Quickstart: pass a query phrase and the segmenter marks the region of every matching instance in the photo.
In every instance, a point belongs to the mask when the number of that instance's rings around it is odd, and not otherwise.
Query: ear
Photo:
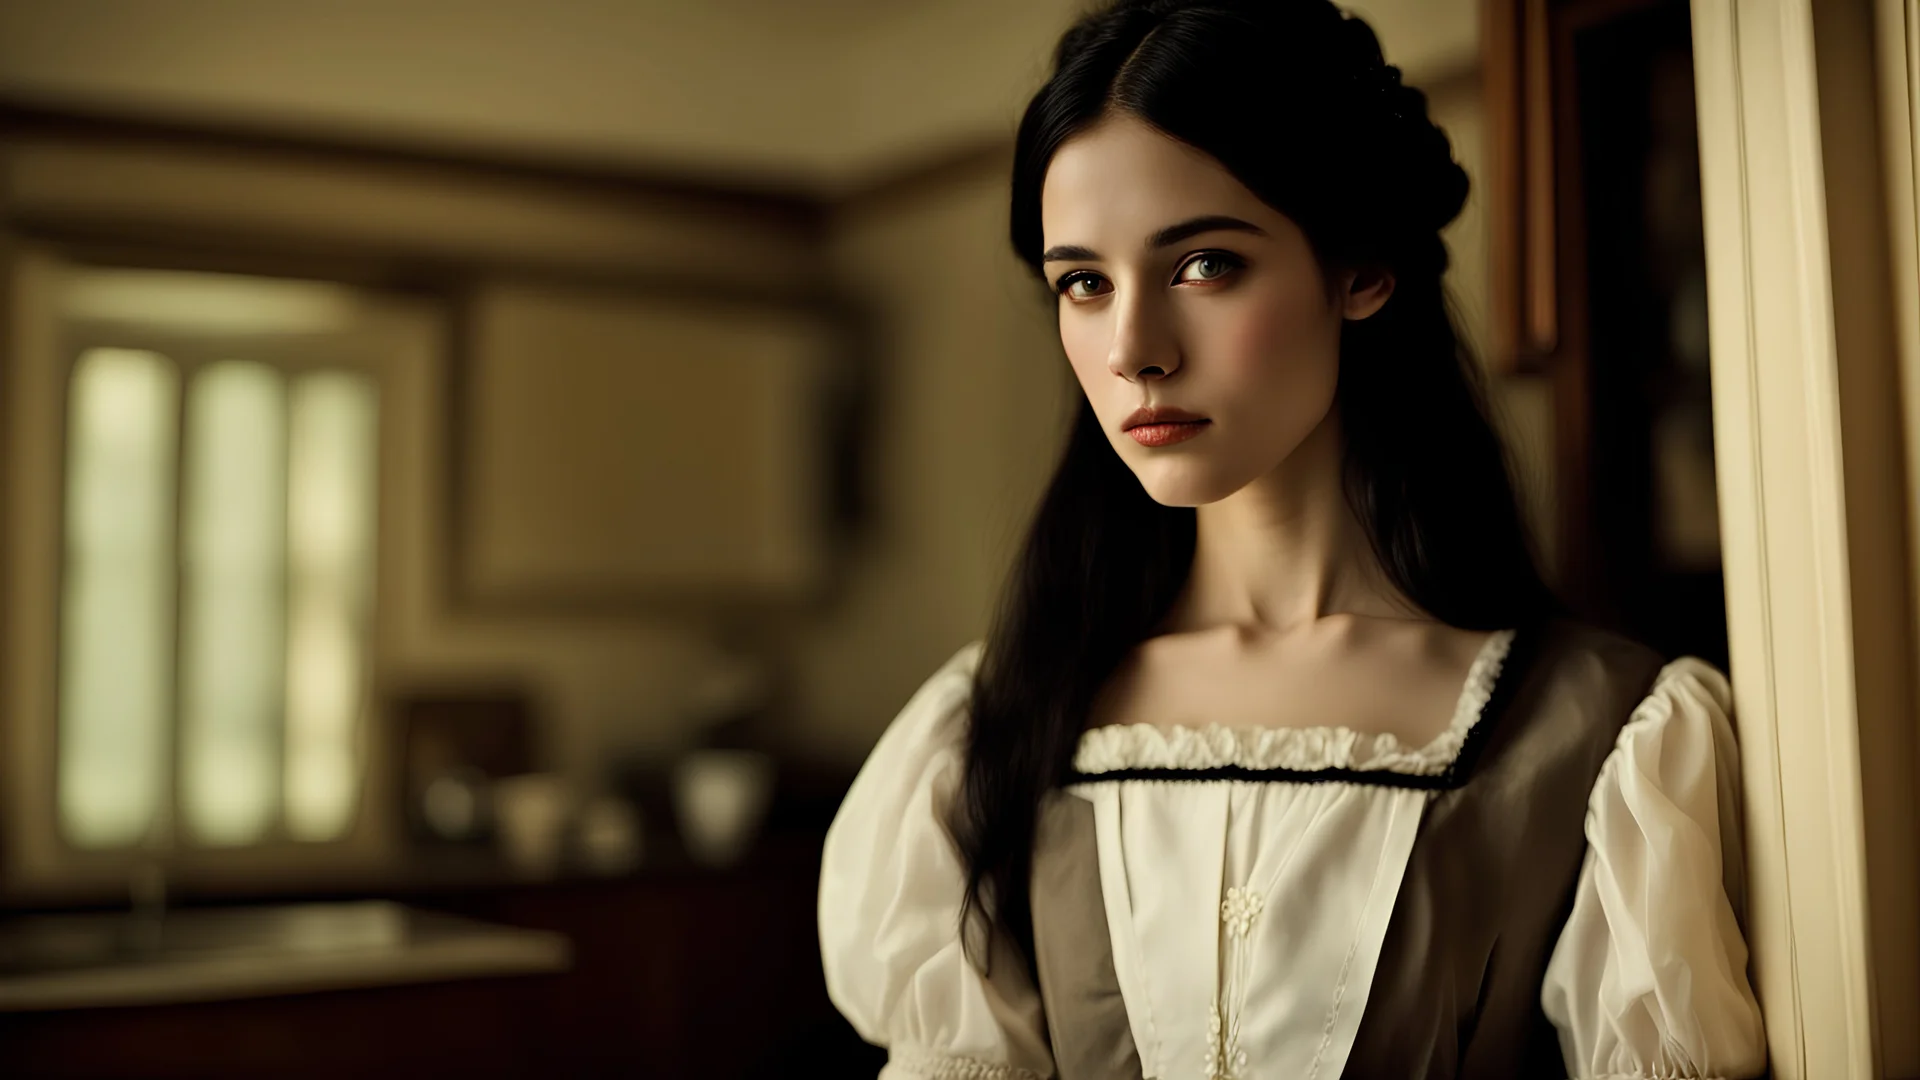
[[[1346,274],[1344,281],[1345,287],[1338,297],[1343,318],[1356,321],[1367,318],[1379,311],[1392,295],[1396,280],[1389,271],[1375,268]]]

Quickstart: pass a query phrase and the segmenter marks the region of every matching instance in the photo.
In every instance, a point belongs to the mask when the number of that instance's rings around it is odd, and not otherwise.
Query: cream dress
[[[1337,728],[1097,727],[1082,736],[1066,795],[1089,804],[1105,944],[1124,1017],[1115,1028],[1134,1045],[1127,1071],[1149,1078],[1337,1078],[1347,1072],[1376,981],[1425,977],[1449,957],[1381,957],[1398,905],[1407,919],[1428,900],[1400,893],[1431,888],[1409,870],[1430,803],[1454,790],[1515,783],[1462,771],[1515,638],[1511,630],[1491,636],[1472,665],[1449,728],[1425,747]],[[1735,753],[1727,681],[1707,663],[1685,658],[1662,667],[1630,715],[1614,718],[1591,760],[1601,763],[1584,800],[1584,851],[1569,852],[1552,930],[1522,977],[1568,1077],[1754,1077],[1765,1069],[1765,1043],[1735,902],[1741,893]],[[891,1050],[883,1079],[1024,1080],[1060,1075],[1061,1011],[1015,960],[989,980],[966,959],[959,938],[963,867],[943,822],[960,774],[969,694],[980,646],[963,648],[914,695],[871,753],[826,837],[818,926],[830,997],[863,1038]],[[1448,1045],[1400,1068],[1453,1077],[1469,1048]],[[1451,1013],[1408,1031],[1444,1030],[1447,1041],[1460,1023]],[[1369,1028],[1392,1039],[1401,1017],[1385,1016]],[[1582,843],[1576,804],[1568,842]],[[1499,906],[1499,894],[1469,904]]]

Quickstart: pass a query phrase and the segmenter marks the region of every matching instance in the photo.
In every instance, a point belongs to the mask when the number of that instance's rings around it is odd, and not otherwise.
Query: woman
[[[1734,751],[1726,680],[1696,659],[1665,665],[1644,647],[1561,619],[1529,556],[1502,453],[1445,309],[1441,228],[1459,213],[1468,185],[1418,91],[1402,86],[1368,27],[1322,0],[1123,0],[1071,28],[1021,125],[1014,167],[1012,242],[1057,296],[1059,336],[1086,399],[1026,543],[994,631],[931,677],[875,748],[827,837],[819,920],[830,993],[863,1037],[891,1048],[887,1077],[1747,1077],[1765,1069],[1764,1032],[1746,974]]]

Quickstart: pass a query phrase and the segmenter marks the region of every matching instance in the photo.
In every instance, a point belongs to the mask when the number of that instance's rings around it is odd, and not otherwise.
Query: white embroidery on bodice
[[[1264,908],[1264,901],[1260,894],[1246,887],[1234,886],[1227,890],[1220,907],[1226,962],[1221,969],[1221,978],[1215,1001],[1210,1009],[1209,1026],[1210,1044],[1204,1064],[1207,1080],[1241,1080],[1248,1062],[1247,1054],[1240,1048],[1240,1023],[1251,973],[1251,937],[1257,918]]]

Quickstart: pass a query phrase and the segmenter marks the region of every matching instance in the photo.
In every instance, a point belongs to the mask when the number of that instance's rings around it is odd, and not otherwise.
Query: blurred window
[[[61,748],[58,772],[62,823],[71,842],[86,847],[116,847],[141,839],[158,814],[164,785],[162,748],[170,708],[174,522],[173,473],[177,379],[172,363],[153,353],[98,348],[81,357],[71,380],[65,533],[66,555],[62,599]]]
[[[286,366],[240,357],[186,365],[159,351],[93,347],[78,357],[70,380],[59,705],[59,814],[62,833],[75,847],[101,849],[155,842],[216,846],[339,839],[352,824],[362,770],[357,753],[369,664],[377,476],[377,388],[366,373],[320,366]]]

